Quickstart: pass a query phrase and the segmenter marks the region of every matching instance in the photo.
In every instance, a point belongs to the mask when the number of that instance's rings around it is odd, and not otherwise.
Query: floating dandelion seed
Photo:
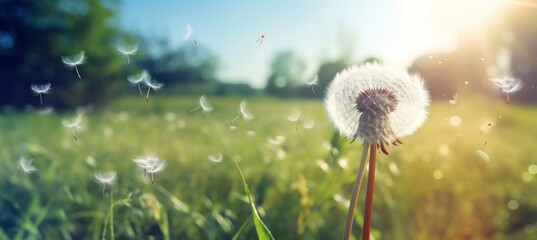
[[[154,174],[158,173],[162,171],[166,168],[167,164],[166,161],[162,160],[155,156],[148,156],[144,158],[137,158],[133,160],[140,168],[144,170],[144,178],[149,172],[151,175],[151,179],[153,185],[154,182]]]
[[[362,154],[353,189],[352,198],[349,209],[344,239],[350,239],[355,206],[362,179],[365,159],[368,154],[368,147],[370,156],[366,200],[366,205],[364,213],[363,239],[370,239],[370,233],[373,193],[377,148],[378,146],[384,154],[389,155],[386,147],[390,142],[394,145],[401,144],[400,138],[413,133],[425,120],[427,116],[426,108],[429,104],[429,93],[425,90],[423,80],[418,75],[410,75],[404,70],[387,67],[377,64],[367,64],[359,66],[353,66],[337,74],[333,81],[329,85],[325,101],[325,106],[329,116],[335,126],[341,134],[352,139],[360,138],[364,140],[364,145],[362,149]]]
[[[19,160],[19,167],[24,173],[28,174],[32,172],[37,170],[35,166],[32,165],[33,159],[28,159],[24,157],[20,157]]]
[[[305,84],[311,87],[313,94],[315,94],[314,86],[318,84],[318,77],[316,74],[313,79],[310,80],[305,82]]]
[[[449,103],[447,107],[450,108],[448,107],[453,106],[457,104],[458,104],[458,93],[457,93],[452,97],[450,98]]]
[[[217,167],[217,171],[219,171],[219,163],[221,163],[223,159],[223,155],[222,154],[219,154],[215,155],[209,155],[208,157],[210,161],[216,164],[218,164]]]
[[[211,162],[215,163],[219,163],[223,160],[223,156],[222,154],[218,154],[216,155],[209,155],[208,157]]]
[[[139,46],[138,44],[134,44],[130,45],[121,45],[117,47],[117,50],[122,54],[126,56],[129,65],[130,63],[130,55],[134,55],[137,51]]]
[[[246,132],[247,135],[251,137],[252,137],[256,135],[256,132],[251,130],[250,130]]]
[[[485,152],[481,150],[477,150],[475,151],[476,155],[477,155],[483,160],[487,162],[491,162],[490,161],[489,155]]]
[[[300,118],[300,111],[299,111],[296,109],[295,109],[293,114],[292,114],[288,116],[287,117],[287,121],[288,119],[291,123],[295,124],[295,128],[298,132],[298,129],[297,125],[296,125]]]
[[[265,39],[265,35],[263,34],[262,33],[256,41],[257,42],[260,44],[262,44],[263,43]]]
[[[81,127],[82,119],[82,115],[78,114],[74,119],[70,121],[66,120],[61,120],[61,124],[66,127],[71,129],[72,131],[73,136],[76,142],[77,140],[78,142],[76,135],[76,130],[80,129]]]
[[[143,94],[141,88],[141,84],[139,84],[146,81],[146,80],[149,76],[148,72],[145,70],[140,73],[130,76],[129,75],[127,79],[131,84],[136,85],[137,85],[139,90],[140,95],[143,96]]]
[[[491,131],[493,126],[493,123],[492,122],[488,122],[485,124],[481,125],[480,129],[481,128],[480,134],[487,133]]]
[[[500,89],[500,95],[502,92],[506,93],[507,97],[507,102],[509,105],[510,101],[510,94],[513,93],[517,92],[523,87],[523,83],[518,79],[515,78],[511,76],[505,76],[501,78],[493,78],[489,80],[494,84],[494,85]]]
[[[242,116],[245,121],[246,121],[250,120],[254,118],[254,115],[250,114],[247,108],[247,104],[246,100],[242,100],[240,104],[240,109],[239,107],[240,113],[236,117],[232,119],[231,124],[232,125],[234,125],[234,123],[238,118]]]
[[[103,196],[105,192],[105,188],[106,184],[111,185],[112,185],[116,178],[117,174],[117,172],[115,171],[110,171],[106,172],[96,172],[94,175],[94,176],[97,180],[97,181],[103,185]]]
[[[312,129],[314,126],[315,125],[314,120],[307,120],[309,121],[305,121],[302,126],[305,129]]]
[[[202,95],[199,100],[199,106],[191,110],[190,112],[193,112],[201,108],[204,113],[207,113],[213,111],[213,109],[208,103],[207,99],[205,95]]]
[[[283,136],[277,136],[273,138],[267,138],[267,140],[271,145],[270,153],[271,152],[273,151],[275,146],[282,144],[285,139],[285,137]]]
[[[39,85],[35,85],[33,84],[30,86],[32,91],[37,95],[39,95],[40,99],[41,106],[42,104],[43,106],[42,95],[45,94],[49,94],[51,89],[51,83],[45,83],[47,84]]]
[[[144,82],[148,88],[148,90],[146,96],[146,102],[148,102],[150,90],[152,89],[155,91],[159,90],[164,84],[156,81],[149,76],[147,76],[144,81]]]
[[[191,36],[193,32],[191,25],[187,23],[186,26],[184,35],[183,40],[184,41],[188,40]],[[196,45],[198,43],[194,41]]]
[[[73,56],[63,56],[62,58],[62,62],[66,65],[70,67],[74,67],[77,74],[80,80],[82,81],[82,79],[78,69],[77,66],[83,64],[85,61],[86,60],[85,53],[86,52],[82,51],[78,54]]]

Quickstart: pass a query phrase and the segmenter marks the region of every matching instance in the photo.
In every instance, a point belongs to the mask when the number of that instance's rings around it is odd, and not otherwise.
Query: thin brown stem
[[[42,94],[39,94],[40,100],[41,105],[43,105],[42,96]]]
[[[149,95],[151,87],[148,87],[148,89],[146,97],[146,101],[148,104]]]
[[[374,181],[375,177],[376,159],[376,152],[377,144],[372,144],[370,150],[370,155],[369,166],[366,195],[366,201],[365,205],[364,216],[363,231],[362,240],[369,240],[370,238],[371,219],[373,203],[373,199]]]
[[[349,240],[352,230],[355,209],[358,196],[360,190],[363,177],[364,167],[365,169],[365,163],[368,153],[369,147],[369,143],[364,143],[362,149],[362,153],[359,167],[356,174],[356,178],[354,183],[351,201],[350,200],[345,231],[344,240]]]

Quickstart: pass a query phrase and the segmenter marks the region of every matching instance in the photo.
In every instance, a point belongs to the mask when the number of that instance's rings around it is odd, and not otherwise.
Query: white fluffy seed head
[[[127,45],[121,45],[117,47],[117,49],[121,54],[126,55],[131,55],[135,54],[138,49],[139,45],[139,44],[135,43],[137,44]]]
[[[391,143],[402,137],[413,133],[426,120],[429,101],[429,95],[421,78],[416,75],[410,75],[405,70],[374,64],[366,64],[359,66],[352,66],[337,74],[328,87],[325,100],[325,106],[329,116],[335,126],[341,134],[350,138],[360,138],[369,143]]]
[[[72,121],[62,119],[61,121],[62,125],[66,127],[71,128],[77,129],[81,127],[82,119],[82,115],[80,114],[78,114],[75,118],[71,120]]]
[[[246,121],[250,120],[254,118],[254,115],[250,113],[249,112],[247,108],[247,104],[246,100],[242,100],[240,104],[240,112],[243,117],[244,120]]]
[[[199,106],[201,107],[202,111],[207,113],[208,112],[214,111],[213,110],[213,109],[209,104],[205,95],[202,95],[199,100]]]
[[[107,184],[111,185],[115,180],[117,175],[117,172],[115,171],[109,171],[107,172],[96,172],[94,175],[97,181],[103,184]]]
[[[62,58],[62,62],[68,66],[71,67],[75,67],[73,66],[79,65],[84,63],[86,59],[84,50],[83,52],[82,50],[79,54],[71,56],[63,56]]]
[[[19,167],[22,171],[26,173],[30,173],[37,170],[36,167],[35,167],[32,165],[33,159],[28,159],[24,157],[20,157],[19,162]]]
[[[51,83],[47,83],[42,85],[36,84],[37,85],[32,84],[31,86],[31,90],[36,94],[46,94],[50,93],[51,87]]]
[[[513,93],[519,91],[523,86],[523,85],[522,81],[509,75],[499,78],[493,78],[489,80],[497,87],[501,89],[501,91],[508,93]]]
[[[146,81],[146,80],[149,76],[148,72],[145,70],[143,70],[143,71],[137,74],[133,75],[127,77],[127,79],[130,83],[135,84],[142,83],[140,82]]]

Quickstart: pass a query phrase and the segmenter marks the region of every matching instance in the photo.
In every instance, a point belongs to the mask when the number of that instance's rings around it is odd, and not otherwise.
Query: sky
[[[270,72],[270,63],[273,56],[279,51],[292,50],[307,62],[307,67],[304,79],[313,78],[320,62],[335,59],[345,53],[350,55],[355,63],[369,56],[379,57],[387,64],[408,68],[416,57],[435,52],[444,52],[452,50],[456,47],[457,33],[464,29],[473,28],[477,30],[493,16],[492,11],[499,7],[498,0],[379,0],[375,1],[351,0],[267,0],[263,1],[255,0],[248,1],[242,0],[211,1],[207,0],[190,1],[182,0],[135,0],[123,2],[120,11],[120,24],[127,30],[143,34],[147,37],[153,36],[166,37],[174,47],[186,44],[194,44],[193,40],[207,48],[217,55],[220,61],[219,78],[229,82],[243,82],[259,88],[263,87]],[[183,40],[187,24],[191,26],[193,31],[189,40]],[[255,42],[262,33],[266,37],[262,44]]]

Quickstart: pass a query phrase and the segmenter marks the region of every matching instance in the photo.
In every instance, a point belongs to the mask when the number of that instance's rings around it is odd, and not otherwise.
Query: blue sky
[[[454,28],[447,23],[435,29],[430,20],[431,6],[426,5],[425,0],[401,0],[356,1],[346,0],[325,1],[319,0],[289,0],[241,1],[237,0],[215,1],[200,0],[194,1],[143,0],[124,1],[120,14],[120,24],[128,30],[139,32],[147,36],[154,35],[168,37],[172,45],[192,44],[191,40],[183,42],[183,37],[187,23],[191,25],[193,30],[192,38],[212,51],[218,56],[222,63],[219,74],[222,79],[233,82],[246,82],[255,87],[263,87],[270,70],[269,65],[272,57],[279,51],[291,49],[307,61],[306,78],[314,75],[320,61],[337,57],[344,51],[351,51],[352,58],[357,61],[371,55],[378,56],[387,63],[407,67],[415,57],[434,51],[444,51],[454,47]],[[355,48],[344,48],[344,41],[355,41]],[[266,36],[265,42],[260,45],[255,42],[261,33]]]

